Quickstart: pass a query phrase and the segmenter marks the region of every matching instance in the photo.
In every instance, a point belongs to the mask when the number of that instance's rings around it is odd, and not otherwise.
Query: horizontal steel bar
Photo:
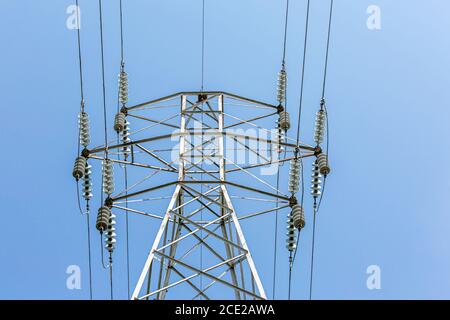
[[[123,195],[118,197],[111,197],[112,201],[115,201],[133,197],[138,195],[156,190],[177,184],[177,183],[182,184],[215,184],[228,185],[241,188],[250,191],[281,199],[284,200],[289,200],[289,197],[283,195],[279,195],[261,190],[247,186],[236,183],[230,181],[204,180],[197,180],[195,181],[175,181],[153,187],[131,193],[127,195]]]
[[[276,194],[268,192],[250,187],[246,186],[236,183],[228,181],[226,181],[225,184],[233,186],[244,189],[269,196],[285,200],[289,200],[290,198],[283,195]]]
[[[126,161],[112,158],[109,158],[110,161],[116,163],[122,164],[135,166],[138,167],[152,169],[160,171],[171,172],[177,173],[178,171],[176,168],[172,169],[165,168],[146,164],[144,164],[133,162]],[[104,157],[92,155],[91,154],[87,156],[89,158],[97,160],[105,160],[105,158]]]
[[[154,218],[161,220],[164,218],[161,216],[156,215],[152,214],[146,213],[142,211],[137,210],[130,208],[123,207],[115,205],[112,205],[113,208],[119,209],[121,210],[130,212],[146,216]],[[170,221],[172,221],[171,219]]]
[[[283,159],[274,161],[258,164],[246,166],[241,169],[239,168],[235,168],[226,170],[227,173],[231,172],[240,171],[247,169],[257,168],[258,167],[275,164],[279,163],[283,163],[287,161],[289,161],[296,158],[296,157],[290,157]],[[310,153],[306,154],[302,154],[302,155],[297,157],[298,158],[304,158],[312,156],[316,156],[315,155],[314,153]]]
[[[174,125],[160,121],[151,119],[146,117],[135,115],[128,113],[127,116],[133,117],[139,119],[154,123],[160,124],[166,126],[176,129],[179,129],[179,126]]]
[[[182,94],[179,92],[177,93],[176,93],[163,97],[153,100],[136,105],[132,106],[127,108],[127,110],[131,110],[136,109],[141,107],[150,105],[165,101],[173,99]]]
[[[265,118],[278,114],[278,112],[274,112],[266,115],[258,116],[260,117],[255,117],[251,119],[245,120],[240,121],[240,122],[229,125],[224,127],[224,129],[226,129],[240,125],[246,123],[251,123],[251,122]]]
[[[264,214],[269,213],[274,211],[283,209],[289,207],[289,205],[284,205],[286,206],[282,206],[274,208],[273,208],[266,210],[251,214],[242,217],[238,217],[238,220],[242,220],[250,218]]]
[[[282,142],[256,137],[238,134],[231,132],[223,131],[225,132],[217,132],[201,131],[199,132],[186,132],[188,133],[175,132],[171,134],[162,135],[129,142],[110,146],[107,147],[109,148],[101,147],[89,150],[88,149],[89,154],[94,153],[102,152],[106,150],[106,149],[110,150],[118,148],[122,148],[128,146],[150,142],[159,140],[169,138],[180,136],[194,136],[198,135],[205,136],[228,136],[243,139],[247,139],[257,141],[265,142],[271,144],[281,145],[283,146],[302,149],[312,151],[316,151],[316,147],[314,147],[307,145],[298,145],[290,143]]]
[[[111,197],[112,201],[120,200],[128,198],[141,194],[149,192],[163,188],[173,185],[177,184],[178,182],[176,181],[172,181],[174,182],[171,182],[153,187],[146,189],[138,191],[125,195],[117,197]]]
[[[227,96],[234,99],[259,105],[277,109],[278,107],[274,105],[256,100],[244,97],[239,95],[226,92],[222,91],[193,91],[189,92],[179,92],[163,97],[146,102],[136,105],[127,108],[127,110],[132,110],[137,108],[154,104],[165,101],[170,100],[178,96],[185,95],[189,96],[200,95],[222,95]]]

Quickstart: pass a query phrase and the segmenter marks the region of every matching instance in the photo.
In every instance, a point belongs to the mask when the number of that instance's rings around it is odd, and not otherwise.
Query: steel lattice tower
[[[296,141],[285,136],[279,126],[276,130],[265,129],[260,123],[272,117],[278,123],[283,107],[249,99],[229,93],[228,92],[182,92],[134,106],[122,108],[116,118],[122,117],[123,122],[117,131],[122,134],[122,141],[113,140],[110,144],[82,150],[82,155],[86,160],[93,159],[105,161],[130,169],[155,171],[152,175],[135,174],[137,183],[130,183],[130,187],[110,195],[105,200],[104,205],[112,211],[140,214],[161,221],[158,231],[144,240],[148,245],[148,254],[132,295],[132,299],[166,299],[171,292],[178,292],[176,297],[200,299],[263,299],[267,298],[259,275],[241,226],[240,221],[253,218],[284,209],[290,210],[297,202],[295,196],[279,190],[256,174],[253,170],[273,166],[277,167],[284,162],[320,155],[320,147],[313,147]],[[162,196],[157,199],[166,199],[170,202],[161,216],[154,214],[144,204],[150,194],[166,195],[173,190],[171,197]],[[166,159],[158,154],[157,146],[167,146],[167,139],[177,143],[175,159]],[[169,175],[166,183],[143,187],[143,181],[148,182],[157,172]],[[232,202],[250,200],[259,205],[251,205],[252,212],[243,213]],[[250,158],[244,161],[232,157],[237,151],[238,158],[243,151]],[[175,116],[167,117],[166,109],[179,109]],[[134,131],[129,132],[128,119]],[[162,119],[155,119],[159,111]],[[169,129],[168,134],[159,128]],[[138,129],[138,122],[145,124]],[[254,220],[253,224],[257,229],[258,223]]]

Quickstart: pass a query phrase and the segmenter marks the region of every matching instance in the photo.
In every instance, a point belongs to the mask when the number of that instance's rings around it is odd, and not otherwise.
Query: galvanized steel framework
[[[126,143],[118,143],[82,151],[84,156],[91,159],[104,160],[103,151],[120,154],[124,147],[131,148],[131,155],[122,159],[110,157],[110,161],[124,165],[178,174],[170,182],[136,191],[124,190],[106,199],[106,205],[116,210],[144,215],[161,221],[160,227],[149,250],[148,255],[132,295],[132,299],[164,299],[171,290],[176,290],[182,285],[189,287],[192,291],[183,290],[186,299],[192,298],[211,299],[209,293],[217,286],[229,288],[229,296],[224,290],[219,298],[252,299],[267,299],[266,295],[240,224],[241,220],[255,217],[289,207],[293,198],[250,171],[254,168],[283,163],[297,157],[311,157],[320,153],[320,149],[302,143],[297,145],[295,140],[287,137],[281,140],[235,133],[229,129],[245,125],[268,131],[257,124],[259,120],[276,116],[281,111],[280,107],[228,93],[227,92],[182,92],[127,108],[122,109],[129,119],[138,119],[149,122],[153,125],[176,129],[174,133],[139,138]],[[119,205],[127,200],[130,204],[139,196],[170,187],[175,188],[166,211],[163,216]],[[243,215],[236,211],[228,187],[244,190],[246,195],[239,198],[265,202],[276,206]],[[168,118],[161,120],[152,119],[151,111],[143,117],[142,112],[169,100],[179,104],[179,126],[171,124]],[[179,142],[179,160],[175,162],[164,159],[155,152],[144,146],[144,143],[155,143],[178,136]],[[261,161],[256,164],[240,165],[227,157],[225,139],[232,139],[246,151],[254,154]],[[256,149],[247,146],[246,141],[259,141],[274,149],[283,148],[284,158],[265,157]],[[262,109],[265,113],[245,120],[227,113],[227,108],[238,108]],[[226,174],[234,172],[244,172],[251,183],[236,182]],[[189,258],[199,247],[205,251],[203,261],[211,264],[205,267],[203,263]],[[151,165],[146,161],[136,161],[135,152],[158,161],[162,166]],[[204,287],[193,280],[200,277],[210,280]],[[191,126],[194,121],[201,124],[200,128]],[[261,198],[248,197],[252,192]],[[254,187],[257,182],[263,187]]]

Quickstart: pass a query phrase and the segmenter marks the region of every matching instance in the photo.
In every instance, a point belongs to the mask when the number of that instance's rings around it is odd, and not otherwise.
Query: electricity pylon
[[[84,150],[81,154],[87,159],[106,160],[105,151],[110,154],[108,161],[125,166],[166,173],[172,175],[168,182],[131,191],[150,178],[146,176],[119,193],[109,195],[104,205],[112,210],[139,214],[160,220],[160,225],[153,242],[149,241],[149,251],[131,298],[136,299],[166,299],[170,293],[175,292],[175,298],[212,299],[267,299],[266,294],[240,223],[243,219],[251,219],[269,213],[277,214],[280,210],[292,207],[298,203],[294,196],[281,191],[253,171],[267,169],[266,174],[286,161],[295,161],[300,158],[316,156],[321,152],[320,148],[298,143],[284,134],[280,121],[286,121],[283,107],[248,99],[228,92],[182,92],[131,107],[123,107],[116,117],[117,131],[127,130],[123,136],[123,141]],[[151,193],[162,192],[174,187],[171,198],[163,196],[158,199],[170,199],[166,211],[160,216],[148,212],[148,208],[134,209],[131,205],[144,203],[151,198],[138,198]],[[168,138],[178,143],[170,160],[163,158],[154,147],[165,145]],[[176,115],[160,120],[153,119],[157,111],[175,107],[178,111]],[[137,120],[152,124],[130,133],[127,119]],[[260,123],[271,117],[278,117],[276,130],[265,129]],[[246,210],[250,207],[251,212],[246,214],[235,208],[235,201],[247,201]],[[172,132],[165,134],[160,130],[149,136],[146,130],[157,127],[171,128]],[[259,235],[257,241],[272,248],[272,237]],[[248,155],[249,160],[242,161],[242,154]],[[150,160],[158,162],[161,166],[151,164]],[[253,226],[258,227],[257,221],[253,221]],[[174,119],[179,120],[178,124],[173,124]]]

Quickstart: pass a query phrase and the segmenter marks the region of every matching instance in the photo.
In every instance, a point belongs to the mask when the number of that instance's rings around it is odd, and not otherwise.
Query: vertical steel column
[[[186,126],[186,115],[187,97],[183,94],[181,97],[181,102],[180,137],[179,164],[179,175],[178,177],[179,181],[183,181],[185,178],[185,159],[184,161],[186,146],[186,138],[185,134],[187,133]],[[181,227],[182,222],[181,218],[174,215],[173,218],[173,229],[171,241],[178,239],[181,233],[182,225]],[[172,270],[173,260],[169,260],[164,279],[163,287],[168,287]],[[177,200],[178,212],[182,217],[184,209],[183,203],[184,199],[182,195],[184,190],[181,188]],[[178,242],[177,242],[170,246],[169,257],[174,258],[177,250]],[[166,289],[158,294],[158,299],[165,299],[167,291]]]
[[[219,164],[220,180],[225,182],[225,171],[226,167],[225,160],[225,155],[224,142],[225,136],[223,131],[224,129],[224,96],[219,94],[218,101],[218,109],[219,113],[218,118],[218,127],[220,135],[219,142],[219,158],[220,156]],[[238,287],[239,286],[236,273],[235,265],[231,265],[230,268],[231,278],[234,285]],[[228,260],[234,255],[234,248],[232,248],[230,244],[224,243]],[[222,236],[226,239],[229,240],[225,222],[222,218],[221,223]],[[224,207],[225,203],[223,192],[221,192],[221,216],[225,215]],[[237,300],[241,300],[240,292],[239,290],[235,290],[235,296]]]

